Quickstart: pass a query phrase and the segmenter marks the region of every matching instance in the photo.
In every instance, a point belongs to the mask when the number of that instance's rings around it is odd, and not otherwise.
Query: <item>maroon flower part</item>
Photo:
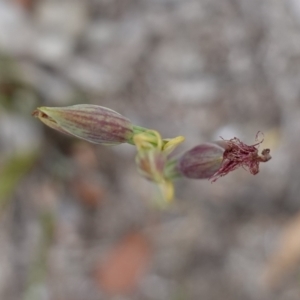
[[[209,179],[214,182],[221,177],[226,175],[230,172],[242,166],[245,170],[248,170],[251,174],[256,175],[259,171],[259,164],[262,162],[268,162],[271,158],[270,149],[264,149],[259,155],[259,146],[263,141],[263,137],[258,142],[258,136],[261,132],[257,132],[256,139],[257,143],[251,145],[247,145],[239,140],[238,138],[234,138],[229,140],[223,140],[217,143],[225,149],[221,166]]]
[[[171,160],[170,168],[166,169],[164,173],[172,174],[168,176],[172,177],[172,175],[176,176],[181,175],[187,178],[194,179],[207,179],[214,175],[218,171],[222,164],[223,158],[224,148],[219,145],[215,143],[205,143],[198,145],[187,151],[172,165],[172,161]],[[175,173],[178,172],[178,174]]]

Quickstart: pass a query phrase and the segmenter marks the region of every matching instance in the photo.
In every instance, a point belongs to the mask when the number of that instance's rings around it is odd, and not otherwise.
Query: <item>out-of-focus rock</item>
[[[212,101],[216,98],[218,90],[217,89],[216,81],[212,79],[208,78],[203,78],[199,78],[182,80],[171,80],[168,85],[168,89],[170,97],[170,99],[180,103],[187,104],[193,104],[208,103]]]
[[[5,154],[6,157],[11,155],[15,153],[29,153],[37,150],[41,143],[41,133],[38,126],[34,122],[34,121],[26,118],[22,118],[18,115],[14,114],[10,114],[1,112],[0,115],[0,147],[2,155]]]
[[[47,33],[47,31],[58,33],[75,38],[82,34],[87,24],[88,20],[88,6],[84,1],[76,0],[59,1],[55,0],[45,0],[41,1],[37,1],[35,9],[35,18],[36,24],[39,28]]]
[[[151,259],[151,245],[145,236],[138,232],[128,234],[125,238],[120,241],[115,246],[107,255],[106,259],[102,262],[99,263],[96,275],[96,279],[100,287],[105,293],[114,295],[132,293],[137,287],[143,275],[144,274]]]
[[[297,272],[300,261],[300,237],[299,233],[300,227],[300,215],[299,213],[287,223],[284,227],[281,237],[278,241],[278,246],[274,251],[269,259],[269,261],[264,270],[263,283],[269,288],[275,288],[279,286],[286,280],[288,275],[294,272]]]
[[[46,72],[48,71],[39,67],[35,64],[30,62],[21,62],[19,65],[19,70],[21,75],[23,75],[23,79],[25,83],[35,88],[38,93],[44,97],[50,105],[54,106],[59,105],[63,105],[67,106],[72,104],[75,92],[72,87],[70,83],[64,78],[57,76],[51,72]]]
[[[29,53],[31,48],[31,45],[34,39],[34,32],[29,19],[25,13],[20,7],[16,6],[11,2],[6,2],[0,1],[0,38],[1,50],[12,55],[25,55]]]
[[[58,65],[62,61],[66,61],[71,54],[73,49],[73,43],[72,39],[68,36],[56,33],[46,32],[41,32],[39,37],[36,38],[34,46],[31,54],[39,61],[49,64]]]

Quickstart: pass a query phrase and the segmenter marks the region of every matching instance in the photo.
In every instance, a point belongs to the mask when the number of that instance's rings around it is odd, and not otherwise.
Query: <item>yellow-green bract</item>
[[[95,105],[83,104],[65,107],[39,107],[33,112],[33,116],[37,117],[46,125],[63,133],[75,136],[93,143],[108,145],[114,145],[122,143],[130,142],[133,136],[133,127],[131,121],[120,114],[112,110],[105,107]]]

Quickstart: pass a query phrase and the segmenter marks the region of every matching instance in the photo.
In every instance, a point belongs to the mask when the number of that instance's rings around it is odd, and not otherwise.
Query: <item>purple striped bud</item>
[[[40,119],[46,125],[63,133],[75,136],[93,143],[99,144],[112,145],[123,143],[130,142],[133,136],[133,127],[130,121],[119,113],[105,107],[95,105],[82,104],[66,107],[41,107],[36,109],[32,114],[34,116]]]
[[[210,178],[218,171],[222,164],[223,158],[224,149],[216,144],[212,143],[204,143],[193,148],[186,152],[178,159],[177,163],[176,168],[179,173],[185,177],[189,178],[198,179],[206,179]]]

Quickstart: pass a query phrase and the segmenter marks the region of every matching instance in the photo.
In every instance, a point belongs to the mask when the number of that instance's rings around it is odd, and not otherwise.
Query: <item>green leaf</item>
[[[0,209],[4,207],[8,202],[17,185],[22,178],[26,175],[32,166],[35,161],[38,153],[34,151],[29,153],[20,153],[13,156],[8,160],[0,168]]]

